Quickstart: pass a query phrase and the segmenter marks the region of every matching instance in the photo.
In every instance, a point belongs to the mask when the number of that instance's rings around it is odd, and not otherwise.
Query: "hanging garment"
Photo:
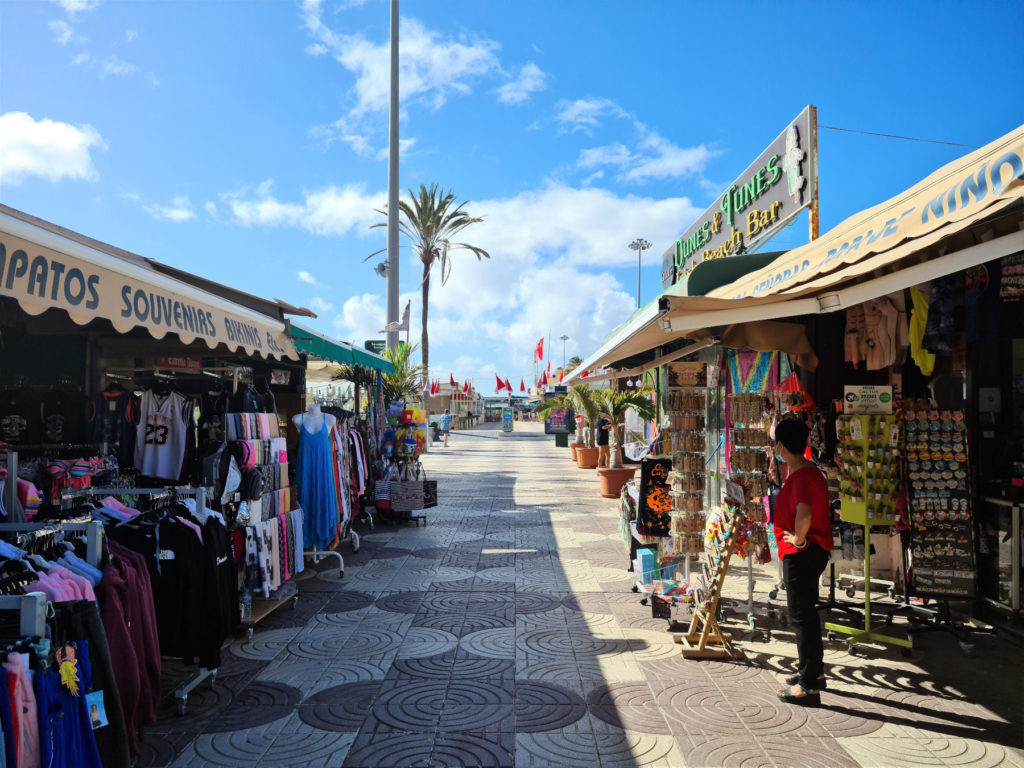
[[[954,299],[955,279],[952,275],[932,280],[930,302],[930,309],[922,343],[924,348],[936,354],[951,355],[953,351],[954,335]]]
[[[142,474],[153,477],[175,480],[179,478],[184,460],[187,438],[187,427],[186,406],[191,407],[191,401],[179,393],[171,392],[161,396],[148,389],[142,394],[140,402],[140,418],[137,430],[135,452],[135,466]]]
[[[304,416],[299,432],[300,436],[298,453],[297,478],[299,502],[304,511],[304,540],[307,546],[317,549],[325,548],[334,539],[338,518],[337,502],[334,487],[334,479],[330,441],[326,424],[315,432],[310,432],[306,425],[307,420]]]
[[[911,287],[910,292],[913,306],[909,326],[909,334],[911,354],[912,358],[925,376],[930,376],[934,371],[936,356],[922,347],[929,310],[929,301],[926,295],[915,287]]]
[[[102,764],[88,714],[85,692],[92,689],[92,676],[89,661],[89,645],[87,641],[76,642],[74,668],[77,673],[80,695],[73,695],[61,682],[61,674],[53,667],[46,667],[37,671],[35,677],[35,688],[40,736],[41,765],[52,768],[101,768]]]
[[[130,419],[130,412],[132,401],[132,394],[119,388],[97,394],[93,399],[90,423],[91,431],[91,442],[107,445],[107,453],[114,455],[122,466],[131,466],[133,462],[136,431]]]

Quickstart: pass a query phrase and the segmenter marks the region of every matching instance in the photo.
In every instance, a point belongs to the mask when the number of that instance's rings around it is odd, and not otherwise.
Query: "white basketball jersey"
[[[149,389],[141,395],[140,410],[140,419],[137,429],[135,452],[135,466],[142,474],[158,478],[175,480],[179,478],[184,457],[187,435],[187,427],[185,419],[185,407],[187,400],[183,395],[172,392],[163,397],[158,396]]]

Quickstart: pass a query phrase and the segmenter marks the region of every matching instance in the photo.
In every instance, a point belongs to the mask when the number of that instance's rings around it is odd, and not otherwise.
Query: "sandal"
[[[799,706],[814,707],[820,706],[820,693],[817,691],[805,691],[803,696],[794,695],[791,690],[777,691],[777,698],[781,701]]]
[[[790,686],[799,684],[800,680],[799,674],[794,674],[783,679]],[[816,682],[817,684],[816,689],[820,691],[827,688],[827,681],[824,675],[818,677]]]

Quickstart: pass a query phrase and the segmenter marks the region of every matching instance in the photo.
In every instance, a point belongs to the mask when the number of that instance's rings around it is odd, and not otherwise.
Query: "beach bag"
[[[408,512],[422,510],[424,506],[424,481],[420,478],[422,473],[421,466],[417,463],[415,469],[406,471],[404,479],[393,481],[391,485],[391,494],[392,510],[400,512]]]

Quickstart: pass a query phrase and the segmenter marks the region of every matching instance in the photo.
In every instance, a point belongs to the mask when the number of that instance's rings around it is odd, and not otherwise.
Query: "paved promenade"
[[[923,637],[910,660],[889,649],[871,648],[854,657],[839,642],[825,645],[831,680],[819,710],[780,704],[774,693],[794,664],[792,634],[775,619],[762,620],[765,630],[746,631],[745,616],[732,621],[748,660],[738,663],[684,661],[666,628],[630,591],[627,556],[617,529],[617,502],[599,498],[596,472],[580,470],[533,424],[518,423],[511,437],[485,427],[453,434],[449,448],[437,448],[423,460],[431,477],[438,479],[441,502],[426,527],[379,525],[365,536],[358,556],[344,544],[345,578],[339,582],[333,563],[301,575],[298,609],[283,608],[259,625],[252,641],[240,638],[226,650],[216,686],[193,691],[185,717],[177,717],[170,692],[189,672],[172,668],[166,679],[167,700],[161,722],[149,731],[139,766],[522,766],[629,768],[643,766],[758,766],[842,768],[881,766],[1022,766],[1022,649],[1001,640],[979,639],[974,660],[962,657],[953,638],[941,633]],[[763,603],[775,566],[758,570],[757,597]],[[729,590],[745,595],[745,571],[740,560]]]

